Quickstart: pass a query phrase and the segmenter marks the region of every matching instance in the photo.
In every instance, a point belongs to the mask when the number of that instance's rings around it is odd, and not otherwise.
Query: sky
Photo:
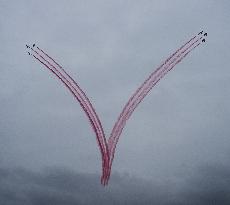
[[[0,174],[0,201],[2,205],[73,204],[161,204],[230,204],[230,107],[230,77],[229,66],[230,6],[229,0],[216,1],[212,0],[146,0],[140,1],[134,0],[118,1],[106,0],[73,0],[65,1],[55,0],[39,1],[29,0],[13,1],[0,0]],[[136,110],[126,125],[117,146],[109,184],[106,188],[100,185],[101,159],[95,136],[86,116],[79,105],[58,79],[28,55],[25,45],[34,43],[54,57],[79,84],[89,97],[101,120],[107,137],[126,102],[142,82],[173,52],[202,29],[208,33],[207,41],[196,49],[161,80],[152,90]]]

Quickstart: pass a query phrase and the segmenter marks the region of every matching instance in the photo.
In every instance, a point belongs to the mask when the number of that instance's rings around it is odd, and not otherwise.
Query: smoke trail
[[[189,49],[196,43],[201,39],[201,38],[197,40],[191,44],[186,48],[182,51],[181,49],[181,53],[180,53],[176,56],[177,57],[173,59],[172,62],[170,62],[167,66],[161,67],[163,68],[158,70],[160,71],[157,73],[153,73],[155,74],[150,76],[152,77],[148,79],[150,80],[144,85],[141,87],[143,88],[141,92],[139,92],[139,95],[138,95],[136,100],[133,100],[133,104],[132,102],[131,105],[128,106],[128,113],[122,113],[125,114],[127,116],[129,114],[130,110],[134,105],[135,107],[135,104],[143,94],[144,92],[145,94],[145,90],[149,88],[150,85],[151,87],[151,83],[152,83],[160,76],[165,72],[167,72],[168,69],[170,65],[171,65],[183,54]]]
[[[129,114],[130,110],[133,106],[137,102],[141,95],[143,95],[144,91],[149,87],[149,85],[161,75],[162,75],[163,71],[164,73],[166,69],[167,70],[170,65],[188,49],[195,43],[198,41],[199,40],[197,40],[188,47],[181,53],[176,56],[177,57],[173,59],[172,62],[171,62],[165,66],[160,69],[159,68],[159,72],[154,72],[154,75],[151,75],[151,78],[148,78],[148,81],[144,81],[146,82],[140,87],[139,92],[135,93],[135,96],[133,96],[131,101],[129,101],[129,103],[127,107],[127,109],[122,111],[121,116],[122,118],[124,115],[127,116]],[[135,100],[136,95],[137,97]]]
[[[104,152],[104,148],[99,135],[97,125],[94,123],[89,111],[84,101],[79,97],[79,93],[76,94],[77,91],[72,87],[71,86],[65,77],[62,76],[58,71],[56,67],[51,64],[35,51],[32,49],[37,55],[39,57],[37,57],[33,55],[33,57],[41,63],[53,73],[58,77],[71,92],[78,101],[83,109],[87,115],[93,128],[93,129],[97,136],[97,141],[101,151],[102,159],[102,165],[103,173],[101,181],[103,182],[103,180],[105,173],[106,166],[105,162],[109,160],[104,159],[106,158],[104,157],[107,156],[107,152],[105,156]],[[45,64],[43,61],[43,60],[46,62]]]
[[[111,174],[111,170],[116,148],[118,141],[126,122],[130,117],[136,108],[139,104],[149,92],[164,76],[193,50],[200,45],[200,41],[206,41],[198,36],[203,33],[201,32],[196,36],[195,36],[188,41],[184,44],[171,55],[153,72],[150,75],[135,92],[128,101],[124,107],[117,120],[113,128],[107,143],[102,125],[96,112],[90,101],[86,95],[80,87],[76,82],[63,68],[60,64],[59,64],[51,57],[41,49],[38,47],[36,47],[38,51],[28,46],[26,47],[31,49],[34,54],[32,55],[37,61],[41,63],[47,68],[58,78],[62,81],[62,82],[69,90],[80,104],[87,116],[94,131],[96,135],[97,142],[101,153],[102,163],[102,171],[101,182],[103,185],[107,185]]]
[[[192,50],[199,45],[201,44],[199,42],[198,45],[195,46],[190,50],[185,54],[184,53],[183,57],[176,61],[177,62],[173,64],[170,68],[171,69],[166,70],[166,72],[162,75],[149,87],[147,91],[143,91],[145,92],[144,95],[142,95],[141,99],[139,99],[135,106],[135,107],[132,108],[130,112],[125,115],[125,117],[123,117],[122,122],[122,123],[119,128],[120,128],[119,133],[116,133],[117,137],[117,138],[114,139],[113,146],[110,153],[110,168],[109,170],[111,171],[112,162],[114,158],[114,154],[117,142],[118,142],[118,140],[123,128],[124,128],[126,122],[134,110],[137,106],[147,94],[156,84],[161,78],[177,64],[186,56],[187,56],[187,54],[191,52],[191,50]],[[108,177],[109,179],[109,176]]]
[[[129,109],[123,110],[123,111],[120,116],[120,119],[118,119],[118,123],[116,124],[117,126],[118,124],[117,129],[121,129],[120,126],[119,122],[121,123],[124,121],[122,120],[127,120],[127,116],[129,116],[130,111],[135,104],[136,104],[143,93],[145,93],[145,90],[151,85],[152,81],[156,80],[161,74],[167,70],[167,69],[179,56],[185,52],[184,50],[181,54],[177,55],[177,58],[173,59],[173,61],[165,67],[161,68],[160,72],[159,73],[155,73],[155,75],[152,75],[150,79],[147,80],[149,80],[146,84],[142,85],[139,94],[137,92],[136,95],[138,94],[138,96],[135,100],[135,98],[132,99],[127,107]],[[116,128],[114,134],[113,132],[113,137],[116,137],[117,133],[117,131]],[[110,138],[111,141],[109,142],[112,143],[112,139]],[[109,144],[110,146],[112,145],[110,144]],[[109,147],[110,149],[112,148],[110,147]],[[187,47],[186,49],[188,49]],[[137,96],[133,96],[135,97]],[[191,45],[190,46],[191,48]]]
[[[87,112],[91,114],[91,112],[88,108],[88,106],[86,102],[84,100],[80,94],[78,90],[76,90],[73,86],[66,78],[66,77],[63,76],[61,72],[59,72],[57,68],[45,59],[39,54],[37,53],[38,52],[32,49],[39,57],[51,66],[53,71],[61,78],[62,78],[65,83],[66,81],[66,85],[67,83],[69,88],[70,87],[71,90],[72,88],[75,93],[76,91],[75,95],[77,93],[78,98],[82,103],[83,105],[84,103],[84,107],[87,111]],[[93,115],[92,117],[90,117],[93,122],[95,120]],[[96,127],[97,127],[96,123],[95,126]],[[98,133],[98,128],[97,131]]]
[[[108,167],[108,165],[105,165],[109,163],[109,155],[108,148],[105,136],[104,131],[98,116],[95,111],[95,110],[92,105],[85,93],[82,90],[73,78],[67,73],[66,72],[60,64],[59,64],[51,57],[41,49],[38,46],[37,49],[54,63],[58,66],[63,73],[63,76],[66,75],[66,79],[67,77],[76,87],[75,89],[79,90],[79,91],[82,95],[82,97],[86,102],[91,110],[90,113],[92,112],[93,118],[96,120],[94,121],[97,125],[99,134],[100,134],[101,141],[103,145],[104,151],[103,150],[104,156],[105,164],[104,168]]]
[[[193,47],[191,47],[203,38],[200,38],[191,44],[174,59],[173,60],[170,64],[166,66],[164,70],[162,72],[161,69],[165,67],[160,67],[160,73],[154,72],[154,75],[151,74],[150,76],[135,93],[131,98],[126,105],[127,105],[123,110],[114,126],[114,128],[109,139],[110,162],[110,164],[109,173],[111,172],[111,168],[114,157],[115,149],[120,136],[123,129],[127,121],[135,109],[138,105],[152,88],[154,87],[159,80],[177,64],[185,57],[196,47],[201,44],[199,43]],[[135,98],[138,93],[140,93],[137,99],[135,101]],[[107,178],[107,182],[109,180],[109,176],[110,174],[108,174]],[[163,65],[170,60],[168,58]],[[147,84],[146,88],[142,88]],[[183,48],[181,48],[177,50],[179,51]],[[134,99],[134,103],[131,103],[133,100]],[[183,54],[185,54],[181,57],[179,57]],[[172,63],[175,62],[174,64]],[[171,67],[169,66],[172,65]]]
[[[122,116],[125,111],[129,106],[131,102],[141,90],[151,77],[157,73],[162,67],[163,66],[169,61],[182,49],[188,44],[196,38],[198,36],[195,36],[193,37],[188,41],[184,44],[171,55],[153,72],[145,81],[135,92],[129,100],[123,109],[123,110],[120,115],[118,119],[122,117]],[[111,142],[111,137],[110,137],[109,142],[109,147],[111,143],[110,140]],[[118,120],[117,121],[113,129],[115,128],[117,123],[118,123]]]

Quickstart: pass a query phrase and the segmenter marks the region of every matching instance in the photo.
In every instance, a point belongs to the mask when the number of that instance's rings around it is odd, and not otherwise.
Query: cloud
[[[47,205],[56,204],[54,205],[65,204],[124,204],[138,204],[153,201],[157,201],[161,193],[157,189],[157,187],[152,187],[142,180],[129,177],[121,176],[116,173],[109,186],[105,188],[100,185],[99,180],[99,176],[96,174],[84,174],[75,173],[71,171],[63,169],[54,168],[46,170],[42,173],[36,173],[21,169],[16,169],[12,170],[2,169],[0,171],[1,175],[0,182],[0,201],[3,201],[6,205],[10,204],[25,205],[29,204],[34,205],[40,204]]]
[[[183,191],[181,191],[182,204],[194,204],[198,205],[209,204],[218,204],[225,205],[230,204],[230,171],[229,167],[226,166],[221,164],[217,164],[213,165],[203,166],[198,169],[195,175],[186,181],[186,184]]]
[[[230,204],[230,189],[229,185],[230,181],[230,169],[224,166],[204,166],[195,172],[194,176],[188,177],[183,186],[175,188],[170,185],[169,186],[155,183],[138,178],[134,178],[127,175],[114,174],[114,175],[108,187],[104,187],[100,185],[97,174],[88,174],[78,173],[62,168],[50,168],[38,173],[33,172],[23,169],[0,169],[0,200],[5,205],[53,205],[51,204],[59,205],[64,204],[68,205],[77,204],[132,204],[160,204],[164,205],[173,204],[194,204],[198,205],[213,204],[222,204],[220,205]]]

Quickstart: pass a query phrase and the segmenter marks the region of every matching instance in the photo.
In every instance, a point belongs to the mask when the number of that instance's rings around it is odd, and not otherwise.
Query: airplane
[[[35,45],[36,44],[33,44],[33,48]]]
[[[202,31],[197,34],[199,35],[203,33],[204,32]]]
[[[205,39],[202,39],[202,42],[205,42]]]
[[[26,46],[27,48],[31,48],[27,45]]]
[[[204,36],[207,36],[207,33],[204,33]]]
[[[30,55],[31,55],[29,51],[28,53]]]

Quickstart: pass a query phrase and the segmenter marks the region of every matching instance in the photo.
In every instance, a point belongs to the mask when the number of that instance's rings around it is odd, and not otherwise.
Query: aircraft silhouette
[[[204,33],[204,36],[207,36],[207,33]]]
[[[33,47],[35,47],[35,44],[33,44]]]
[[[205,39],[202,39],[202,42],[205,42]]]
[[[199,35],[203,33],[204,32],[202,31],[197,34]]]

